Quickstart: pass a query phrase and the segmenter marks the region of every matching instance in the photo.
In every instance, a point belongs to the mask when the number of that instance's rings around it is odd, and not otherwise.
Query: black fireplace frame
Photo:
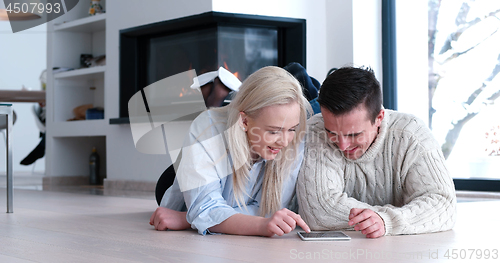
[[[161,37],[175,34],[185,32],[220,26],[244,26],[259,27],[277,29],[278,35],[278,66],[283,67],[292,62],[297,62],[306,67],[306,20],[302,19],[253,15],[240,14],[216,12],[207,12],[201,14],[164,21],[132,28],[120,30],[120,52],[119,75],[120,85],[119,102],[119,118],[110,119],[110,124],[118,124],[129,123],[128,114],[128,101],[134,94],[146,86],[146,73],[143,67],[139,67],[146,57],[146,50],[140,48],[145,42],[154,37]]]

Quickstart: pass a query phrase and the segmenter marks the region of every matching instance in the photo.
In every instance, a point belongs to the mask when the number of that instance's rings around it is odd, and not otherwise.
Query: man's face
[[[370,121],[368,113],[363,103],[349,112],[341,115],[335,115],[325,108],[321,106],[321,110],[324,120],[325,129],[329,138],[343,153],[346,158],[355,160],[361,157],[368,149],[375,139],[378,133],[378,129],[384,117],[384,110],[382,109],[379,113],[374,124]]]

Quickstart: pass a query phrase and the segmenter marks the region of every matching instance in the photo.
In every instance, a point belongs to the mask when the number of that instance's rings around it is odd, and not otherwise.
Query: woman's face
[[[248,139],[250,144],[252,160],[256,160],[260,157],[267,160],[273,160],[281,150],[289,144],[295,138],[295,131],[299,124],[300,116],[300,108],[298,103],[294,102],[284,105],[275,105],[262,108],[257,116],[251,117],[242,112],[241,113],[243,127],[246,131]]]

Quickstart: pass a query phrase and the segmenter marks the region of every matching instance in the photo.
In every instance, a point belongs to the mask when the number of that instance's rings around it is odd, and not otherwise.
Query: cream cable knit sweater
[[[300,215],[313,230],[349,229],[348,216],[351,208],[369,208],[378,213],[385,223],[386,235],[413,234],[434,232],[448,230],[454,226],[456,215],[456,198],[453,181],[446,167],[444,158],[437,142],[423,122],[413,116],[385,109],[385,116],[380,127],[378,137],[362,157],[356,160],[348,160],[337,147],[330,142],[325,131],[322,114],[317,114],[308,121],[309,130],[306,139],[305,158],[298,178],[297,187]]]

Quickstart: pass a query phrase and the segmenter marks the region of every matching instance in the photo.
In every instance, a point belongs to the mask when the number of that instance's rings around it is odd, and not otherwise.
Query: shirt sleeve
[[[209,233],[208,228],[221,223],[234,214],[239,213],[254,215],[259,215],[259,204],[257,200],[252,199],[247,203],[246,207],[234,207],[232,186],[226,187],[226,184],[231,184],[232,180],[226,176],[219,176],[221,171],[217,169],[217,165],[213,164],[209,151],[198,151],[196,162],[189,161],[181,162],[174,184],[168,189],[163,198],[160,206],[165,207],[179,211],[187,211],[186,219],[191,225],[193,229],[197,229],[200,234],[204,235]],[[184,176],[190,176],[199,177],[203,175],[206,177],[203,184],[196,187],[184,187],[189,189],[181,192],[178,179]],[[211,164],[200,170],[199,166],[205,163]],[[223,193],[225,188],[228,193]],[[193,156],[184,156],[188,158]],[[201,182],[196,182],[197,185]]]
[[[296,159],[293,164],[291,168],[290,173],[286,180],[284,182],[282,196],[282,208],[287,208],[293,212],[298,213],[298,205],[296,195],[296,185],[299,172],[304,159],[304,153],[305,141],[303,140],[299,145],[297,154]]]
[[[191,224],[192,228],[197,229],[199,233],[203,235],[207,233],[207,229],[222,222],[231,216],[237,213],[232,207],[228,205],[222,194],[222,190],[226,181],[228,175],[232,173],[225,145],[225,141],[222,135],[223,131],[217,130],[214,125],[204,123],[192,125],[190,132],[185,141],[182,151],[182,157],[176,175],[187,209],[186,219]]]
[[[221,193],[221,187],[220,182],[214,182],[205,186],[187,191],[183,193],[188,209],[186,217],[188,222],[192,225],[192,228],[197,229],[200,234],[204,235],[208,233],[208,228],[217,225],[221,223],[231,216],[238,213],[237,211],[227,204]]]

